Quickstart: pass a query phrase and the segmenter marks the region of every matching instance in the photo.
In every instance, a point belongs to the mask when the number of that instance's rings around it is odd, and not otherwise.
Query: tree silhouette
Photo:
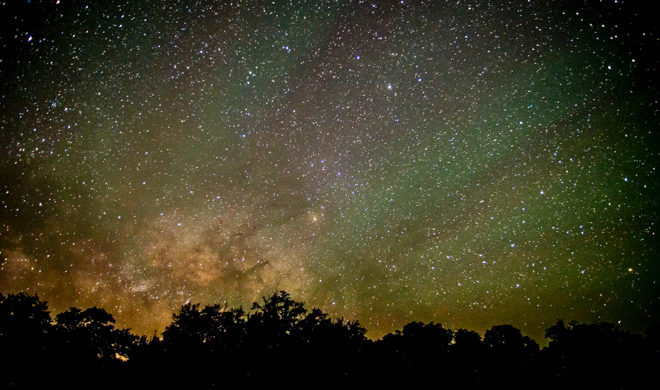
[[[46,334],[50,327],[51,318],[48,309],[47,303],[39,300],[38,295],[30,296],[23,293],[4,295],[0,293],[0,335],[3,339],[16,338],[20,338],[26,335],[33,337],[40,335]]]
[[[483,345],[482,343],[481,336],[476,332],[470,330],[462,329],[458,329],[454,334],[454,344],[451,349],[458,354],[465,354],[467,355],[472,354],[481,353]]]
[[[383,387],[414,387],[430,383],[452,387],[561,388],[639,388],[649,381],[658,379],[657,366],[660,360],[659,327],[651,325],[644,336],[633,334],[609,323],[584,324],[560,321],[546,330],[549,345],[540,351],[536,342],[511,325],[497,325],[486,331],[482,340],[478,333],[463,329],[453,331],[435,323],[412,322],[376,341],[366,339],[366,331],[358,322],[331,318],[317,307],[309,311],[286,292],[280,291],[253,304],[251,311],[216,305],[185,304],[172,318],[161,337],[137,337],[125,329],[116,329],[113,315],[100,308],[71,308],[51,319],[47,305],[36,296],[21,294],[0,295],[0,388],[218,388],[231,383],[294,387],[298,385],[313,386],[318,384],[356,387],[359,383]]]
[[[338,376],[349,377],[356,377],[359,373],[357,368],[362,366],[358,363],[363,356],[366,339],[365,335],[366,331],[357,321],[345,321],[344,319],[332,320],[318,308],[314,308],[298,323],[292,335],[297,344],[295,348],[297,365],[304,368],[305,376],[310,379],[321,376],[326,377]]]
[[[242,308],[229,308],[225,306],[215,305],[206,306],[200,310],[200,304],[186,304],[180,308],[179,312],[173,315],[173,322],[164,330],[162,342],[155,337],[147,347],[152,351],[160,352],[160,366],[155,368],[165,369],[169,373],[174,373],[182,369],[204,373],[192,379],[188,378],[181,386],[202,386],[206,383],[218,384],[222,377],[218,371],[222,370],[223,376],[228,372],[234,374],[242,369],[241,364],[240,348],[245,341],[246,331],[245,313]],[[181,378],[168,378],[168,382],[177,383]]]
[[[644,377],[648,368],[649,356],[648,352],[650,347],[641,336],[632,334],[615,325],[608,323],[580,324],[576,322],[570,322],[567,327],[564,322],[560,320],[546,331],[546,337],[551,340],[544,353],[548,371],[552,373],[554,378],[582,385],[595,385],[609,387],[621,387],[636,383],[641,385],[640,378]]]
[[[421,384],[429,380],[437,381],[437,378],[433,378],[433,374],[437,374],[438,368],[445,366],[448,362],[449,346],[453,339],[453,332],[439,324],[433,323],[425,324],[421,322],[412,322],[405,325],[402,330],[385,336],[376,344],[377,353],[382,361],[381,366],[386,368],[384,374],[392,381],[402,384],[414,377],[415,383]]]
[[[646,330],[646,337],[647,357],[646,361],[647,363],[645,369],[647,372],[651,371],[653,375],[652,379],[653,379],[652,383],[660,383],[660,370],[654,369],[656,367],[660,367],[660,324],[655,322],[649,325]]]
[[[290,361],[297,358],[296,352],[297,342],[295,337],[300,323],[304,318],[306,310],[301,302],[294,301],[286,291],[279,291],[268,297],[264,297],[261,302],[254,302],[246,322],[247,330],[246,347],[245,352],[251,356],[251,369],[246,372],[247,376],[252,377],[262,374],[267,378],[276,378],[279,373],[289,368]]]
[[[486,346],[482,342],[481,336],[476,332],[464,329],[458,329],[454,334],[454,344],[450,346],[451,358],[451,370],[456,373],[454,383],[461,384],[474,385],[481,382],[484,371]]]
[[[275,340],[290,335],[299,322],[304,318],[306,311],[302,303],[294,301],[286,291],[280,291],[267,298],[265,296],[262,303],[255,302],[252,307],[253,312],[248,319],[248,327],[251,329],[261,329],[267,337],[271,337]]]
[[[94,307],[83,310],[73,307],[57,315],[55,327],[53,334],[53,345],[57,348],[58,358],[56,366],[61,376],[60,380],[68,387],[77,384],[90,388],[112,388],[120,385],[120,376],[113,374],[122,368],[122,362],[130,358],[138,338],[126,329],[119,329],[115,327],[115,320],[113,316],[101,308]]]
[[[483,343],[497,353],[514,357],[526,357],[537,353],[539,349],[538,345],[534,340],[527,336],[523,336],[520,330],[509,324],[494,326],[485,333]]]
[[[237,348],[244,338],[245,332],[245,313],[241,308],[231,309],[217,305],[207,306],[200,310],[198,304],[188,304],[181,307],[180,312],[173,315],[173,322],[163,331],[163,339],[167,345],[186,344],[192,346],[203,346],[210,351],[216,350],[220,351],[229,348]]]
[[[57,315],[56,319],[60,336],[65,339],[70,348],[71,352],[85,359],[94,359],[104,362],[115,360],[128,360],[131,351],[131,347],[138,338],[131,334],[128,329],[115,329],[115,318],[103,309],[94,307],[83,310],[73,307]]]
[[[49,340],[49,335],[52,330],[51,319],[46,302],[41,302],[36,295],[32,296],[23,293],[6,295],[0,294],[0,368],[0,388],[19,387],[27,387],[40,386],[42,378],[32,375],[31,370],[35,366],[39,367],[44,365],[51,359],[51,352]]]
[[[527,336],[522,335],[521,331],[511,325],[506,324],[494,326],[485,332],[483,342],[488,349],[487,360],[487,372],[485,373],[488,377],[490,382],[497,383],[511,383],[515,386],[524,386],[533,383],[532,373],[534,369],[535,358],[539,350],[539,346],[534,340]]]

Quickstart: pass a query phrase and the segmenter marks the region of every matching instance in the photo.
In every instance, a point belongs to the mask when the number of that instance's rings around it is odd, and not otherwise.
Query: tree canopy
[[[657,380],[657,366],[660,360],[657,325],[650,326],[646,335],[633,334],[611,323],[584,324],[560,321],[547,329],[548,346],[541,349],[537,343],[510,324],[492,326],[483,335],[467,329],[450,330],[437,323],[412,322],[378,340],[368,340],[365,329],[358,322],[331,318],[319,308],[308,310],[285,291],[279,291],[253,304],[249,310],[218,305],[184,304],[172,317],[172,321],[161,334],[150,339],[133,335],[129,329],[117,328],[114,317],[102,308],[70,308],[51,319],[47,304],[34,295],[18,294],[0,295],[0,347],[3,352],[0,387],[5,388],[119,388],[157,387],[166,388],[214,388],[230,383],[277,384],[296,387],[322,380],[340,385],[366,383],[388,387],[422,384],[482,386],[505,385],[511,388],[538,388],[571,387],[634,388],[647,380]]]

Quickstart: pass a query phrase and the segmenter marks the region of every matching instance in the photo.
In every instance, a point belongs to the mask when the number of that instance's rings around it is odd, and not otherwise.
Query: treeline
[[[145,338],[116,327],[114,317],[101,308],[71,308],[52,319],[46,303],[33,296],[22,294],[0,295],[0,388],[59,388],[63,389],[138,388],[172,388],[197,389],[252,385],[298,388],[369,385],[390,388],[446,388],[453,385],[474,388],[501,386],[508,388],[573,388],[626,389],[658,384],[660,363],[659,326],[651,326],[644,336],[631,333],[609,323],[583,324],[558,322],[547,330],[548,346],[541,350],[536,342],[511,325],[495,325],[482,336],[466,329],[452,330],[435,323],[413,322],[377,341],[365,338],[366,331],[358,322],[331,319],[319,309],[309,310],[282,291],[253,304],[248,312],[240,308],[188,304],[182,307],[160,337]]]

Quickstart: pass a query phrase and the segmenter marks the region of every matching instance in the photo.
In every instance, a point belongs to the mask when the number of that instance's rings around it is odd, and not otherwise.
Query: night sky
[[[657,83],[659,38],[653,11],[624,1],[583,2],[299,1],[10,1],[0,1],[0,291],[38,293],[56,313],[70,306],[101,306],[116,316],[119,325],[147,335],[163,329],[180,305],[191,302],[244,305],[283,288],[309,308],[316,305],[333,316],[359,320],[373,339],[415,320],[480,331],[507,322],[539,340],[556,320],[609,321],[638,332],[660,317],[660,247],[658,243],[659,92]]]

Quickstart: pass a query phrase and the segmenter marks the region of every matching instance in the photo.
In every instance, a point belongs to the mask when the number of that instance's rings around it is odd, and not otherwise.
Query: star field
[[[99,1],[1,1],[0,128],[0,291],[38,293],[56,312],[71,306],[103,306],[122,324],[147,335],[163,328],[180,305],[189,302],[244,304],[281,289],[336,316],[358,319],[375,338],[413,320],[434,321],[456,328],[485,329],[495,324],[511,323],[539,340],[556,319],[617,322],[636,331],[659,319],[658,218],[658,151],[657,30],[650,11],[619,0],[585,4],[540,2],[284,1],[185,2]]]

